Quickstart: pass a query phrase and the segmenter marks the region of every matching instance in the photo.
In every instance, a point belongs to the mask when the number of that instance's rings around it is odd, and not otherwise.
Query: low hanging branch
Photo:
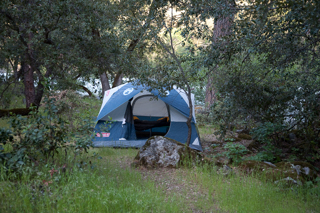
[[[0,109],[0,118],[3,117],[8,117],[14,115],[18,115],[25,116],[29,114],[33,109],[31,108],[18,108],[14,109],[10,109],[8,110],[2,109]]]
[[[188,98],[189,108],[189,116],[186,123],[188,127],[188,135],[186,145],[189,146],[191,141],[192,128],[191,123],[193,115],[193,107],[191,95],[191,88],[187,78],[185,70],[182,67],[181,62],[178,58],[175,51],[173,43],[172,33],[173,19],[173,10],[171,10],[171,24],[170,28],[169,28],[165,26],[165,27],[169,33],[170,39],[170,49],[162,42],[160,38],[157,39],[157,40],[162,47],[173,59],[177,63],[179,71],[180,71],[183,83],[186,85],[188,91],[184,90]],[[182,86],[181,89],[183,89]],[[171,48],[171,52],[170,50]]]

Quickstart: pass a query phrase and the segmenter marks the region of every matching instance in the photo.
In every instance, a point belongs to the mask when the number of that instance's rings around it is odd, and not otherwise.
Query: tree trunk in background
[[[212,42],[213,40],[213,46],[217,45],[220,46],[220,52],[221,50],[221,46],[222,48],[228,44],[228,41],[223,38],[231,33],[231,25],[232,25],[235,13],[233,9],[234,9],[236,5],[234,1],[232,0],[225,0],[225,4],[222,5],[226,6],[228,5],[228,6],[230,10],[231,11],[229,15],[222,15],[215,17],[214,24],[213,37]],[[206,110],[209,110],[210,108],[217,99],[216,94],[216,90],[213,84],[214,77],[210,72],[208,76],[208,81],[206,86],[205,105]],[[221,8],[221,10],[227,10],[222,8]]]
[[[117,73],[112,86],[113,88],[122,84],[122,82],[123,74],[121,73]]]
[[[103,96],[105,91],[110,89],[110,86],[108,77],[104,71],[101,75],[100,73],[100,77],[102,88],[102,94]]]
[[[217,99],[216,97],[215,90],[213,83],[213,77],[214,76],[210,75],[209,74],[207,83],[206,87],[205,102],[205,109],[207,110],[211,109],[210,108],[214,103]]]
[[[24,78],[25,95],[26,101],[26,108],[29,108],[34,103],[35,99],[35,91],[34,80],[33,71],[32,67],[28,64],[22,64],[22,66]]]
[[[105,71],[101,70],[103,71],[100,71],[100,79],[102,87],[102,94],[103,96],[105,91],[110,89],[109,80],[107,75]],[[99,29],[92,28],[92,33],[94,37],[94,39],[98,40],[99,43],[100,41],[100,34]]]

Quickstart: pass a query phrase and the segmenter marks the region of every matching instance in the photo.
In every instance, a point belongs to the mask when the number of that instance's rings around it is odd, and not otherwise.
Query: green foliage
[[[252,133],[255,139],[263,143],[276,143],[277,141],[277,135],[274,133],[278,132],[282,132],[286,127],[285,126],[281,124],[277,124],[269,122],[267,122],[260,125],[252,130]]]
[[[84,82],[78,79],[87,80],[93,75],[98,76],[100,72],[110,69],[110,64],[113,58],[113,50],[127,41],[123,39],[118,39],[115,32],[117,27],[118,17],[120,11],[116,2],[104,1],[96,1],[76,0],[71,2],[58,0],[56,1],[42,0],[28,1],[9,1],[5,0],[0,2],[1,13],[0,14],[0,26],[1,30],[0,35],[1,57],[0,68],[7,72],[6,78],[1,79],[3,82],[0,87],[1,106],[8,107],[11,100],[7,99],[9,98],[12,90],[19,90],[20,95],[29,90],[30,96],[26,96],[26,101],[38,102],[34,104],[39,105],[42,96],[43,88],[42,82],[44,78],[50,77],[51,86],[55,89],[78,88]],[[29,84],[24,81],[27,77]],[[12,88],[14,84],[17,88]]]
[[[12,147],[12,151],[6,153],[1,145],[0,157],[1,163],[8,172],[14,172],[21,173],[23,165],[34,166],[39,166],[41,161],[48,162],[49,157],[53,158],[55,154],[59,154],[58,150],[65,149],[67,154],[67,147],[71,148],[71,152],[77,153],[85,151],[86,152],[91,145],[93,137],[93,128],[94,122],[91,116],[87,120],[83,115],[82,123],[77,125],[77,129],[70,130],[69,123],[64,116],[60,116],[57,112],[59,111],[55,103],[55,99],[46,97],[43,104],[45,105],[43,111],[37,113],[33,111],[28,117],[17,116],[13,116],[10,118],[11,130],[1,129],[1,144],[9,143]]]
[[[213,123],[221,122],[221,134],[225,133],[228,125],[236,120],[253,121],[252,127],[271,124],[287,126],[284,128],[277,128],[269,129],[272,133],[268,136],[277,147],[282,143],[278,136],[293,128],[300,130],[299,140],[303,140],[311,145],[306,147],[305,153],[312,152],[319,149],[319,110],[320,106],[319,97],[320,85],[319,70],[320,64],[319,55],[319,16],[318,12],[320,5],[318,1],[299,2],[293,1],[276,1],[268,2],[264,0],[249,1],[247,5],[234,5],[239,11],[233,23],[233,33],[221,39],[221,43],[216,42],[210,52],[212,57],[211,62],[212,71],[214,78],[214,85],[219,95],[218,99],[220,102],[212,109],[215,116]],[[220,7],[226,14],[231,5],[226,8]],[[227,47],[223,40],[228,40]]]
[[[23,91],[23,87],[22,82],[10,82],[8,78],[11,76],[11,73],[9,72],[6,73],[7,79],[0,71],[0,92],[1,90],[0,97],[0,108],[4,109],[17,108],[22,108],[24,105],[23,100],[24,96]]]
[[[281,150],[276,147],[279,143],[279,137],[282,135],[276,134],[283,132],[286,127],[285,125],[268,122],[260,125],[252,130],[252,134],[256,140],[263,144],[263,150],[254,157],[252,157],[257,159],[255,160],[265,161],[276,162],[280,161]]]
[[[225,151],[219,155],[225,156],[230,159],[232,159],[233,163],[237,164],[241,162],[242,160],[242,156],[248,153],[248,151],[246,147],[241,144],[229,142],[223,146],[226,151]]]
[[[0,143],[4,144],[5,145],[7,141],[12,142],[13,139],[12,132],[11,130],[3,128],[1,128],[0,131]]]

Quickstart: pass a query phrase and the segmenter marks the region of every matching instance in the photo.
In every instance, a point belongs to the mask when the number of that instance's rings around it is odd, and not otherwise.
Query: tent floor
[[[136,132],[136,137],[137,135],[138,140],[142,140],[150,138],[152,136],[158,135],[163,136],[164,136],[168,133],[166,132],[155,132],[149,131],[151,132]]]
[[[109,141],[94,141],[93,144],[94,147],[112,147],[133,148],[139,148],[143,146],[146,143],[147,139],[143,139],[139,140],[127,140]]]

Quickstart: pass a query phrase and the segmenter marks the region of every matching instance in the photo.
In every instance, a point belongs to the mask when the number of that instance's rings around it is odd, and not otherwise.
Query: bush
[[[225,156],[228,158],[232,159],[232,162],[236,164],[240,163],[242,159],[242,156],[248,153],[248,151],[246,147],[240,144],[229,142],[224,145],[224,149],[227,150],[220,155]]]
[[[70,131],[69,123],[64,116],[58,115],[58,109],[53,98],[46,97],[43,111],[36,112],[34,111],[30,113],[27,117],[17,116],[13,116],[10,118],[11,130],[0,128],[1,141],[2,145],[0,145],[0,160],[5,170],[15,173],[21,173],[22,169],[25,165],[32,166],[38,166],[40,162],[48,163],[49,158],[53,159],[55,154],[59,154],[59,150],[64,149],[66,155],[68,154],[68,150],[70,150],[75,154],[85,151],[92,145],[92,140],[94,136],[93,131],[94,122],[91,116],[83,116],[82,123],[78,125],[76,129]],[[6,153],[3,146],[8,143],[12,146],[12,150]]]

